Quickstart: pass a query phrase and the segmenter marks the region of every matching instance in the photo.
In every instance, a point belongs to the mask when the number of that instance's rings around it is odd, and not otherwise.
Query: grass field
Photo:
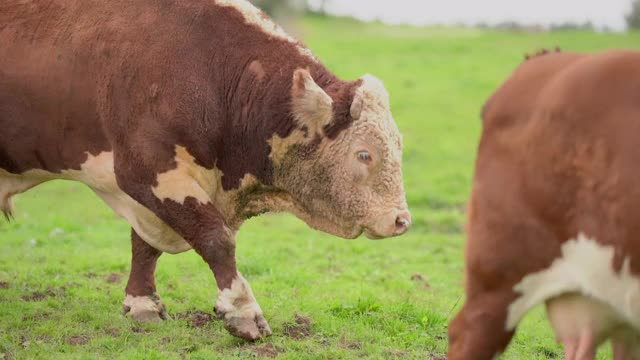
[[[523,53],[558,45],[569,51],[640,47],[639,35],[578,33],[509,34],[468,29],[393,27],[341,19],[306,18],[301,25],[305,41],[325,64],[343,78],[355,78],[369,71],[384,80],[391,95],[393,113],[405,140],[404,165],[405,183],[415,225],[407,236],[382,241],[344,240],[310,230],[302,222],[289,215],[266,215],[247,222],[238,235],[238,267],[250,282],[275,335],[251,345],[228,335],[219,321],[207,321],[218,292],[208,267],[194,252],[160,257],[157,274],[158,290],[174,320],[152,325],[138,325],[120,315],[130,258],[129,227],[87,189],[76,183],[51,182],[16,198],[16,222],[0,222],[0,359],[13,359],[200,359],[274,357],[281,359],[384,359],[388,358],[443,359],[447,349],[446,325],[462,303],[462,257],[464,212],[481,125],[479,111],[488,94],[523,60]],[[504,359],[561,359],[562,350],[556,344],[540,308],[526,318]],[[598,359],[610,359],[609,348],[601,350]]]

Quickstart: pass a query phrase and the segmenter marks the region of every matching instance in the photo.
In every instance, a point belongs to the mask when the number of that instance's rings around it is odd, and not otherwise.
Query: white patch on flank
[[[640,279],[631,274],[630,269],[629,259],[625,260],[620,272],[614,272],[612,265],[615,249],[611,246],[604,246],[580,233],[576,239],[572,239],[563,244],[561,251],[561,256],[554,261],[549,268],[526,276],[519,283],[514,286],[514,291],[521,294],[508,308],[508,315],[505,327],[508,331],[514,330],[522,317],[530,310],[537,305],[567,293],[577,293],[591,298],[609,306],[630,326],[640,331]]]
[[[124,305],[130,308],[129,314],[135,319],[140,313],[150,312],[154,312],[160,314],[162,310],[160,304],[154,301],[148,296],[134,296],[127,294],[125,298]]]
[[[88,159],[81,166],[81,170],[67,170],[63,171],[64,178],[79,181],[84,183],[93,189],[95,193],[103,199],[117,214],[126,219],[145,242],[159,250],[170,253],[178,253],[191,249],[190,245],[180,236],[148,209],[136,201],[118,187],[115,176],[113,154],[112,152],[103,152],[96,156],[88,155]]]
[[[302,46],[300,44],[297,40],[285,32],[285,30],[266,16],[263,12],[248,1],[244,0],[216,0],[216,3],[222,6],[232,7],[239,11],[244,17],[246,22],[259,27],[263,32],[279,39],[287,41],[295,44],[302,55],[315,59],[314,55],[309,49]]]
[[[157,185],[151,189],[154,195],[161,200],[170,199],[182,205],[187,197],[191,197],[197,199],[202,205],[211,202],[211,196],[215,190],[219,187],[220,181],[220,177],[215,170],[209,170],[196,164],[194,157],[190,155],[184,147],[176,146],[176,155],[175,160],[177,164],[176,168],[168,171],[157,176]]]
[[[41,183],[55,179],[62,179],[78,181],[87,185],[120,216],[127,220],[144,241],[158,250],[169,253],[180,253],[191,249],[190,245],[151,211],[136,201],[118,187],[114,170],[113,152],[103,152],[95,156],[87,152],[87,159],[81,166],[80,170],[62,170],[59,174],[37,169],[14,175],[0,168],[0,211],[11,212],[11,197]],[[225,217],[229,225],[236,229],[241,221],[236,216],[235,197],[241,189],[259,183],[254,176],[246,174],[241,181],[240,188],[224,192],[221,186],[222,173],[217,169],[206,169],[196,164],[194,158],[182,147],[176,146],[176,156],[177,168],[158,175],[158,186],[152,188],[153,193],[160,199],[171,199],[182,204],[190,195],[202,203],[213,201]]]
[[[262,315],[262,311],[253,294],[249,284],[239,272],[237,276],[232,282],[231,287],[220,292],[216,304],[217,311],[224,313],[226,318],[238,317],[241,318],[254,318],[258,315]]]
[[[163,252],[178,253],[191,249],[190,245],[154,214],[121,190],[117,185],[114,171],[113,152],[103,152],[95,156],[87,153],[87,159],[81,166],[81,170],[64,170],[59,173],[53,173],[42,170],[30,170],[20,174],[12,174],[0,169],[0,208],[9,207],[11,203],[11,196],[23,192],[36,185],[49,180],[58,179],[75,180],[86,184],[112,208],[117,214],[126,219],[146,243]]]

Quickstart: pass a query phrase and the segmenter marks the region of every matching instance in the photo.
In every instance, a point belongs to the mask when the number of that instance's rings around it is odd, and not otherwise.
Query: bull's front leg
[[[222,224],[204,232],[206,233],[199,237],[192,244],[193,248],[197,251],[208,264],[215,276],[219,291],[214,310],[217,316],[224,320],[224,326],[231,334],[249,340],[255,340],[263,336],[271,335],[271,330],[253,293],[249,284],[237,270],[235,258],[235,238],[232,231]]]
[[[132,228],[131,235],[132,249],[131,270],[127,285],[125,289],[125,300],[123,306],[123,314],[131,316],[133,320],[144,322],[151,322],[169,318],[168,317],[165,306],[161,302],[156,290],[154,274],[157,261],[162,252],[154,248],[141,239],[139,235]]]
[[[216,314],[224,320],[224,326],[231,334],[249,340],[255,340],[263,336],[270,335],[271,331],[256,300],[248,283],[237,270],[235,258],[235,242],[234,231],[228,227],[222,214],[211,201],[206,193],[189,173],[177,171],[171,174],[170,180],[163,184],[162,179],[156,182],[157,174],[152,167],[146,167],[141,164],[130,166],[129,162],[122,160],[123,166],[116,165],[116,175],[119,187],[137,201],[149,209],[186,240],[210,267],[215,277],[219,291],[215,307]],[[148,274],[149,270],[141,271]]]

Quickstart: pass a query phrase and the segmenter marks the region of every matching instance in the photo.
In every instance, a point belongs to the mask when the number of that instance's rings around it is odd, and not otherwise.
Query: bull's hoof
[[[135,297],[130,295],[126,296],[123,306],[123,315],[130,317],[134,321],[147,323],[154,322],[161,322],[159,321],[170,319],[169,315],[167,313],[166,308],[158,296],[155,294],[151,296],[139,296]]]
[[[224,327],[231,334],[246,340],[253,341],[272,334],[272,332],[266,320],[263,315],[256,315],[256,316],[247,318],[243,317],[235,317],[233,316],[224,318]]]

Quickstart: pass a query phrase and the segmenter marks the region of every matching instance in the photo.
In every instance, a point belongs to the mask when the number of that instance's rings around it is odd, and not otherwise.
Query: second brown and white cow
[[[523,316],[537,304],[546,304],[548,316],[559,342],[564,344],[567,359],[594,359],[597,346],[609,339],[613,340],[615,359],[640,359],[640,51],[608,51],[594,54],[552,52],[533,57],[522,64],[489,100],[483,112],[483,129],[479,146],[469,212],[468,237],[466,248],[466,303],[450,325],[449,360],[492,359],[505,350]]]
[[[256,339],[271,332],[249,285],[236,268],[234,236],[245,219],[267,211],[290,211],[314,228],[346,238],[355,238],[364,232],[371,239],[403,234],[411,225],[401,175],[402,139],[390,112],[388,94],[379,80],[368,74],[355,81],[342,81],[325,68],[306,47],[292,38],[245,0],[108,0],[65,0],[41,1],[7,0],[0,2],[0,209],[10,215],[12,196],[51,179],[69,179],[85,183],[132,226],[132,266],[124,303],[125,312],[139,320],[153,320],[167,316],[156,292],[154,273],[157,259],[163,252],[178,253],[194,248],[213,270],[219,290],[215,309],[231,333],[246,339]]]

